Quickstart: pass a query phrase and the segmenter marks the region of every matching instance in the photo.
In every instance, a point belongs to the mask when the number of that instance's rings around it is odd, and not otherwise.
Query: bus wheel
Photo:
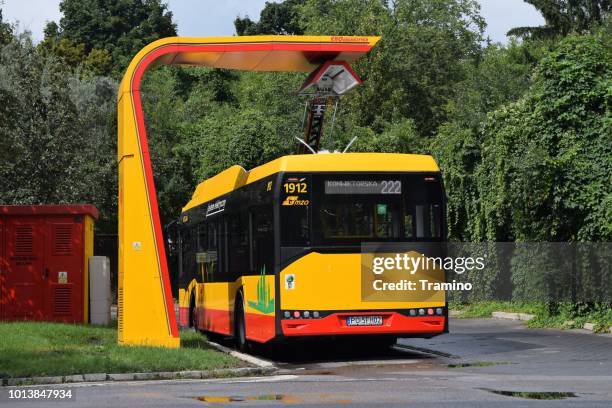
[[[245,320],[244,314],[243,299],[241,293],[237,293],[235,304],[234,333],[234,338],[235,344],[237,349],[241,351],[248,351],[249,347],[248,339],[247,341],[246,337]]]

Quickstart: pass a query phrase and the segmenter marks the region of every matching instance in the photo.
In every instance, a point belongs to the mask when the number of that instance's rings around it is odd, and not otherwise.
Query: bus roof
[[[425,155],[390,153],[324,153],[320,154],[294,155],[284,156],[248,171],[244,170],[241,166],[235,165],[216,175],[200,183],[197,187],[191,199],[183,209],[183,212],[228,193],[245,185],[280,172],[303,172],[307,173],[318,172],[439,172],[439,168],[432,156]]]

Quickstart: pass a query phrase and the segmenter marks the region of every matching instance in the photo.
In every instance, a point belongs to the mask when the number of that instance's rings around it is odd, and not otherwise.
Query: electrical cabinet
[[[31,320],[52,321],[72,323],[81,322],[87,323],[89,319],[88,304],[88,258],[93,255],[93,244],[94,222],[98,217],[98,210],[92,205],[33,205],[31,206],[0,206],[0,320]]]

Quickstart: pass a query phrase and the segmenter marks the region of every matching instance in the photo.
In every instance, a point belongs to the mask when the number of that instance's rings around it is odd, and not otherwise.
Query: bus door
[[[418,176],[409,177],[410,192],[405,195],[404,226],[404,231],[405,237],[415,241],[426,242],[440,242],[444,237],[442,193],[440,184],[436,176]]]
[[[251,210],[251,230],[252,238],[251,270],[257,273],[266,275],[273,274],[274,256],[274,228],[272,206],[264,206],[256,207]]]
[[[218,269],[218,262],[219,258],[218,253],[219,234],[217,221],[212,221],[201,224],[199,233],[200,235],[199,241],[200,245],[200,258],[198,261],[200,269],[200,274],[202,282],[205,283],[213,282]]]

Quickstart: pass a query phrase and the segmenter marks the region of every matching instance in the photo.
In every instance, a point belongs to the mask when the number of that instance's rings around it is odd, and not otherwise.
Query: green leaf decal
[[[257,285],[257,302],[252,301],[248,301],[248,305],[254,309],[259,311],[265,314],[269,314],[274,312],[274,299],[270,297],[270,285],[266,283],[265,264],[260,274]]]

